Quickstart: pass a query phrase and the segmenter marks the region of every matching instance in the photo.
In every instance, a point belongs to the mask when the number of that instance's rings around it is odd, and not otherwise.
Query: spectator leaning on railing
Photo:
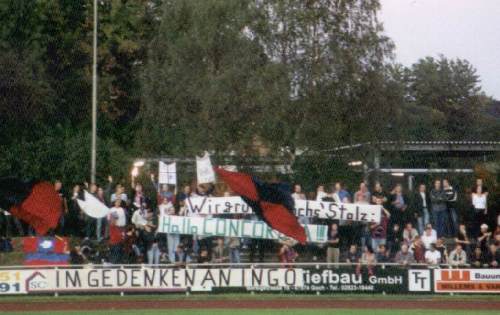
[[[470,258],[470,263],[473,267],[480,268],[486,265],[487,265],[487,259],[485,253],[482,252],[480,247],[478,245],[473,251]]]
[[[467,255],[465,251],[463,249],[461,244],[456,244],[454,250],[449,254],[447,263],[450,265],[455,266],[463,266],[467,264]]]
[[[500,249],[493,243],[488,246],[487,252],[485,256],[486,258],[486,262],[490,267],[497,268],[500,266]]]
[[[348,263],[353,263],[351,264],[357,263],[359,262],[360,256],[359,254],[357,245],[353,244],[351,245],[350,246],[348,252],[346,256],[346,260],[344,260]]]
[[[380,244],[377,249],[376,252],[376,259],[378,263],[387,263],[391,261],[387,250],[385,245],[384,244]]]
[[[417,263],[425,263],[426,259],[425,255],[426,253],[424,245],[419,236],[416,236],[410,248],[414,255],[414,257]]]
[[[423,242],[426,249],[427,250],[429,250],[431,246],[431,244],[435,243],[437,241],[437,237],[435,233],[433,233],[433,230],[431,225],[429,224],[430,225],[426,226],[424,233],[421,237],[422,241]]]
[[[401,250],[395,255],[394,262],[399,264],[406,265],[412,264],[416,263],[416,261],[413,254],[409,250],[408,245],[404,244],[401,246]]]
[[[425,262],[430,265],[432,266],[436,266],[440,264],[441,262],[441,253],[436,249],[436,245],[435,244],[431,244],[430,250],[426,251],[425,254]]]
[[[377,259],[373,249],[369,246],[365,246],[363,252],[363,253],[359,261],[359,263],[356,269],[357,274],[361,273],[363,265],[364,266],[366,266],[369,276],[374,275],[374,267],[377,263]]]
[[[215,263],[225,263],[229,262],[230,259],[229,254],[229,248],[225,245],[224,238],[218,238],[217,241],[217,245],[213,248],[212,253],[212,262]]]
[[[419,235],[417,230],[413,227],[412,223],[406,223],[403,233],[403,239],[406,244],[411,244]]]
[[[290,263],[294,263],[298,257],[298,253],[294,250],[292,241],[284,240],[286,241],[282,241],[282,243],[278,253],[278,257],[280,262],[284,264],[283,266],[285,267],[289,266],[286,264]]]

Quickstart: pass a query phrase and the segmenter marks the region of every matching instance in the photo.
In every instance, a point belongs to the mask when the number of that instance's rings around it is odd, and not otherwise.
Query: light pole
[[[93,55],[92,78],[92,133],[91,156],[91,183],[95,183],[96,173],[96,143],[97,137],[96,133],[97,129],[97,11],[97,0],[94,0],[93,9]]]

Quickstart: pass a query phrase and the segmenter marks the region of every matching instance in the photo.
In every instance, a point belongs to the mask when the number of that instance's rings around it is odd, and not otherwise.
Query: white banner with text
[[[303,286],[303,270],[299,269],[271,268],[223,268],[219,269],[195,268],[149,268],[145,267],[123,268],[95,268],[91,267],[80,269],[66,268],[48,269],[40,268],[41,269],[25,270],[21,271],[17,270],[3,271],[0,274],[4,273],[12,276],[12,290],[0,292],[6,294],[13,294],[65,292],[105,292],[109,291],[120,292],[159,291],[184,291],[188,288],[193,291],[208,291],[214,288],[248,287],[263,288],[299,286]]]
[[[261,221],[240,219],[230,219],[203,217],[190,217],[166,215],[160,215],[157,233],[182,234],[204,236],[251,238],[281,240],[290,239],[281,233],[269,227],[265,222]],[[302,226],[304,226],[308,242],[312,242],[323,243],[327,241],[328,226],[324,225],[317,225],[307,224]]]
[[[381,219],[381,206],[360,204],[353,204],[329,202],[305,200],[295,200],[295,215],[300,216],[321,218],[324,219],[341,220],[379,223]],[[187,202],[188,212],[198,214],[210,215],[223,214],[251,214],[253,209],[245,203],[241,197],[235,196],[230,197],[202,197],[188,198]]]

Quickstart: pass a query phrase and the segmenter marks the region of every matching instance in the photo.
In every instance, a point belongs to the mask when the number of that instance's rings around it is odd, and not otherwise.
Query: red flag
[[[27,223],[34,228],[37,234],[44,235],[50,229],[57,227],[62,211],[62,200],[51,183],[45,182],[26,183],[13,179],[0,179],[0,207],[8,209],[11,214]]]
[[[244,201],[251,207],[256,215],[274,229],[286,235],[295,239],[304,245],[307,239],[305,230],[299,223],[294,213],[294,202],[290,193],[281,188],[276,184],[267,184],[247,174],[227,171],[220,168],[215,168],[217,173],[229,186],[234,192],[241,196]]]

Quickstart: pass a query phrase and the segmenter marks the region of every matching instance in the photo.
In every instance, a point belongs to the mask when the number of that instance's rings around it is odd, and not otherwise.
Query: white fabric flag
[[[211,183],[215,182],[215,173],[212,166],[208,152],[205,152],[204,156],[200,158],[201,157],[196,157],[197,178],[198,184]]]
[[[177,185],[176,163],[174,162],[170,164],[166,164],[166,163],[160,161],[159,164],[159,171],[158,182],[161,184]]]
[[[85,200],[77,199],[78,204],[82,211],[83,211],[89,216],[97,219],[106,217],[109,213],[110,209],[104,204],[99,200],[91,194],[84,190],[84,196]]]

